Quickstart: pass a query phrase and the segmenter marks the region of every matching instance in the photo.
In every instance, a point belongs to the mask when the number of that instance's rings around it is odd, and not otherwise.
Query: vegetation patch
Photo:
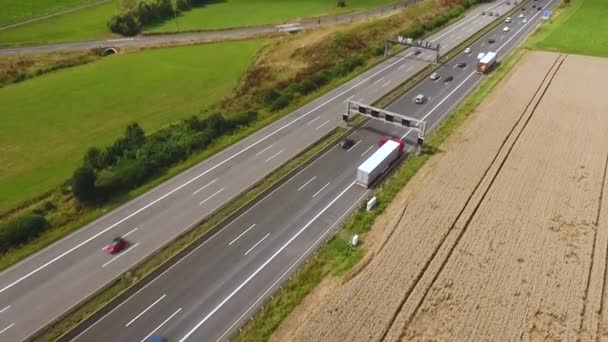
[[[85,5],[99,1],[100,0],[57,0],[51,1],[29,0],[2,0],[2,10],[0,13],[0,26],[3,26],[54,13],[71,9],[75,7]]]
[[[542,25],[529,42],[529,46],[538,49],[550,51],[606,57],[608,54],[608,7],[606,1],[602,0],[565,0],[557,11],[561,12],[558,17],[553,12],[552,17],[547,25]]]

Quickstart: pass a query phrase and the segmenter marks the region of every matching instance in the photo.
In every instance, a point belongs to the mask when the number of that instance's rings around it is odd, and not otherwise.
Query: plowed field
[[[608,298],[604,286],[606,276],[606,250],[608,246],[608,195],[605,189],[608,154],[608,93],[602,84],[608,77],[608,59],[534,52],[526,55],[506,80],[502,82],[468,120],[442,147],[443,151],[419,172],[426,179],[411,192],[406,210],[399,220],[384,219],[383,222],[397,222],[392,234],[373,259],[362,271],[323,300],[321,306],[303,323],[294,339],[305,341],[401,341],[424,340],[481,341],[550,340],[560,341],[591,340],[608,336],[608,309],[601,301]],[[387,212],[400,215],[404,208],[393,205]]]

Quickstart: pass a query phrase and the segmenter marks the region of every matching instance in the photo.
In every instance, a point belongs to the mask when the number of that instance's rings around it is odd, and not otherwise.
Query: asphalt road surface
[[[169,341],[212,341],[228,339],[318,244],[337,228],[344,217],[354,209],[369,192],[354,183],[356,168],[377,149],[379,139],[384,136],[404,137],[410,147],[416,138],[408,129],[370,120],[365,126],[350,135],[357,143],[348,150],[334,147],[213,236],[202,245],[91,326],[74,340],[81,341],[103,340],[124,341],[141,341],[153,334],[165,335]],[[474,72],[475,59],[478,52],[496,51],[503,56],[518,45],[539,23],[542,11],[528,8],[520,12],[526,19],[514,17],[512,23],[501,25],[471,46],[471,54],[463,53],[437,71],[443,77],[436,81],[425,80],[392,104],[388,110],[426,120],[430,128],[436,127],[479,83],[485,76]],[[547,8],[554,6],[558,0],[543,0],[529,3]],[[430,99],[423,105],[414,104],[413,99],[420,92]],[[335,111],[332,115],[339,119],[343,111]],[[453,81],[445,82],[443,76],[453,76]],[[459,62],[467,63],[465,67],[456,67]],[[503,31],[506,25],[510,31]]]
[[[428,64],[423,58],[431,59],[430,53],[423,53],[414,60],[406,50],[314,101],[126,204],[112,211],[75,233],[3,272],[0,277],[0,341],[18,341],[26,338],[160,248],[204,218],[342,123],[339,113],[344,112],[347,99],[372,102]],[[430,38],[442,44],[446,51],[495,19],[480,15],[481,10],[493,8],[504,13],[509,7],[503,1],[478,7],[459,22]],[[109,256],[102,249],[116,236],[125,237],[131,244],[131,248],[116,256]],[[222,258],[216,257],[205,262],[214,262]]]
[[[411,5],[421,0],[407,0],[399,3],[353,13],[306,19],[298,22],[292,22],[278,25],[274,24],[262,25],[240,28],[195,32],[155,35],[143,35],[135,37],[108,39],[93,41],[70,42],[62,43],[0,48],[0,55],[10,55],[40,53],[68,50],[81,50],[112,47],[116,48],[135,47],[145,47],[186,44],[240,39],[257,37],[280,33],[286,25],[291,25],[305,29],[354,22],[385,15]],[[21,25],[22,24],[14,24],[4,28],[0,28],[0,35],[2,30]],[[33,19],[25,23],[37,21],[44,18]],[[57,15],[48,15],[52,17]]]

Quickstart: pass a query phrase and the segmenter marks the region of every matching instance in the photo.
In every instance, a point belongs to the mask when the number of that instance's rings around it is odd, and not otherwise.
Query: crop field
[[[2,10],[0,13],[0,26],[6,25],[62,11],[68,10],[75,7],[95,2],[99,0],[25,0],[4,0],[2,3]]]
[[[335,0],[260,0],[256,1],[244,0],[228,0],[217,2],[182,13],[178,18],[179,31],[188,30],[200,30],[228,28],[261,24],[279,23],[298,18],[309,17],[377,7],[396,2],[395,0],[351,0],[347,1],[348,6],[344,8],[337,8]],[[176,21],[170,20],[147,30],[151,32],[171,32],[176,31]]]
[[[84,9],[50,18],[9,29],[0,31],[0,46],[7,46],[37,44],[42,43],[55,43],[82,40],[93,40],[111,36],[111,33],[107,27],[107,23],[110,17],[116,13],[117,9],[116,3],[112,2],[108,2]]]
[[[373,259],[347,282],[321,300],[318,308],[305,318],[294,341],[438,341],[513,341],[517,340],[586,341],[608,338],[608,295],[605,290],[608,240],[608,194],[606,190],[608,158],[608,118],[605,113],[608,103],[598,82],[608,77],[608,59],[541,52],[527,53],[511,73],[440,148],[441,152],[431,159],[402,191],[407,193],[406,200],[390,206],[380,234],[384,238]]]
[[[608,57],[608,5],[605,0],[573,0],[571,4],[564,9],[564,13],[556,18],[550,25],[544,27],[538,32],[538,36],[533,39],[535,47],[544,50],[569,53]]]
[[[0,88],[0,99],[3,123],[0,127],[0,211],[47,190],[70,177],[76,166],[81,162],[84,152],[88,147],[105,145],[121,134],[128,123],[136,121],[149,132],[188,116],[198,114],[201,109],[217,102],[231,92],[263,43],[259,41],[247,41],[158,49],[110,57],[93,63],[47,74],[25,82]]]

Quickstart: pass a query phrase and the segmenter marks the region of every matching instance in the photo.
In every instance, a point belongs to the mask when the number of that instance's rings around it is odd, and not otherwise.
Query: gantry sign
[[[343,120],[349,123],[355,115],[361,115],[365,117],[381,121],[402,127],[406,127],[418,132],[417,143],[420,147],[423,144],[426,132],[426,121],[399,114],[386,110],[367,105],[354,101],[347,101],[347,109],[346,113],[342,115]]]
[[[439,57],[440,44],[427,41],[419,40],[402,36],[398,36],[396,41],[391,39],[387,40],[385,44],[385,48],[384,52],[385,56],[388,56],[390,48],[392,44],[397,44],[414,47],[431,50],[431,51],[435,51],[435,63],[438,63]]]

